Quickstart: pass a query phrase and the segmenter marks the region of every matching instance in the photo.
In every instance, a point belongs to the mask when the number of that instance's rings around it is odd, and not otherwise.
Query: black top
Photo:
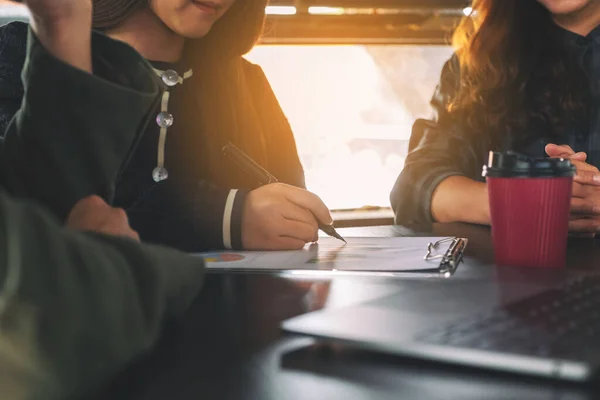
[[[391,204],[396,215],[395,223],[402,224],[432,222],[431,209],[431,197],[437,185],[450,176],[464,176],[477,181],[483,181],[482,168],[486,161],[490,150],[489,139],[486,135],[467,135],[466,130],[461,121],[457,121],[450,117],[446,108],[449,102],[456,94],[460,80],[460,66],[455,54],[445,65],[442,71],[440,80],[431,102],[435,116],[430,120],[417,120],[413,128],[410,144],[410,150],[403,170],[396,182],[391,195]],[[585,151],[588,155],[587,162],[598,167],[600,163],[600,113],[597,107],[592,107],[592,114],[588,122],[567,128],[560,136],[549,137],[543,128],[532,127],[527,142],[516,140],[508,133],[507,142],[516,143],[511,150],[536,158],[546,157],[545,146],[549,143],[565,144],[570,146],[576,151]],[[591,101],[595,104],[600,104],[600,25],[585,37],[564,30],[565,39],[587,74],[590,82]]]
[[[171,88],[169,111],[174,117],[174,125],[168,129],[165,151],[165,166],[169,172],[169,178],[158,183],[153,180],[152,172],[157,165],[158,138],[160,129],[155,120],[162,106],[158,103],[155,109],[149,113],[145,122],[146,127],[138,137],[115,183],[114,198],[106,198],[109,202],[126,210],[132,226],[145,242],[164,244],[186,251],[199,251],[229,247],[242,248],[241,227],[243,206],[248,191],[254,187],[244,175],[235,178],[236,186],[232,187],[209,181],[204,162],[201,158],[191,170],[181,168],[181,153],[190,141],[184,130],[177,129],[184,123],[194,125],[194,121],[181,121],[178,109],[183,106],[180,94],[182,84]],[[277,166],[272,171],[284,183],[304,188],[304,175],[289,126],[261,68],[243,60],[240,67],[244,76],[243,81],[236,83],[250,87],[255,109],[265,112],[268,117],[260,115],[264,124],[271,124],[276,136],[267,136],[269,156]],[[24,65],[28,25],[16,21],[0,28],[0,132],[4,130],[21,105],[23,90],[20,75]],[[187,65],[159,63],[153,63],[155,68],[161,70],[173,69],[182,75],[188,70]],[[105,77],[120,73],[103,67],[104,64],[93,49],[95,65]],[[225,161],[219,167],[230,175],[236,174],[236,169]],[[200,136],[216,133],[194,130],[192,134]],[[156,79],[164,91],[168,88],[156,74]]]

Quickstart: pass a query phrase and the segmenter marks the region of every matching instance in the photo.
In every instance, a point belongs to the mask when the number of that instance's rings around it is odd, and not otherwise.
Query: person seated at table
[[[433,120],[418,120],[413,127],[411,142],[415,143],[391,194],[391,201],[398,224],[444,222],[490,223],[487,188],[482,177],[482,169],[490,150],[513,150],[535,157],[570,157],[578,170],[572,196],[570,230],[578,232],[597,232],[600,228],[600,197],[598,167],[600,163],[600,121],[596,105],[600,98],[600,59],[594,55],[600,48],[600,0],[577,0],[568,2],[557,0],[475,0],[471,14],[463,20],[454,35],[455,54],[444,66],[439,84],[431,102],[436,115]]]
[[[187,251],[228,248],[245,249],[297,249],[317,239],[317,219],[326,224],[332,224],[330,212],[317,196],[305,190],[304,175],[290,126],[262,70],[241,57],[253,47],[262,30],[267,0],[221,0],[217,2],[201,2],[189,0],[94,0],[93,26],[111,37],[129,44],[151,63],[164,87],[164,94],[144,123],[136,127],[139,135],[129,157],[119,172],[110,197],[105,197],[111,204],[126,209],[132,225],[145,241],[169,245]],[[25,58],[27,25],[17,22],[0,29],[0,123],[8,121],[19,107],[22,93],[19,77]],[[223,157],[221,148],[231,141],[283,182],[255,188],[253,178]],[[139,105],[114,98],[125,109],[135,109]],[[47,97],[47,102],[62,102],[62,93]],[[51,205],[52,190],[39,201]],[[98,115],[119,121],[99,108]],[[52,208],[63,219],[65,210]]]
[[[26,89],[21,109],[8,128],[6,142],[0,142],[0,383],[2,399],[47,399],[88,398],[155,345],[164,327],[165,320],[184,313],[200,289],[204,276],[203,259],[165,248],[139,244],[123,210],[111,207],[96,195],[74,200],[85,189],[87,181],[75,186],[79,193],[55,169],[55,156],[65,157],[59,168],[78,168],[79,158],[98,158],[97,153],[108,153],[118,143],[125,144],[134,140],[135,133],[131,126],[140,124],[161,92],[157,82],[148,78],[152,72],[132,48],[94,34],[94,45],[102,55],[103,66],[121,71],[117,80],[103,74],[98,67],[92,76],[91,47],[91,0],[25,0],[35,16],[27,52],[29,61],[23,75]],[[25,190],[32,194],[43,180],[52,180],[55,188],[54,203],[66,207],[66,228],[40,205],[19,198],[13,194]],[[113,97],[139,101],[139,105],[125,113]],[[114,171],[104,154],[94,171],[100,175]],[[119,118],[119,125],[106,118],[92,118],[99,106]],[[80,148],[56,145],[56,136],[83,144]],[[23,160],[8,165],[4,159],[16,152]],[[48,96],[61,92],[61,102],[47,100]],[[88,103],[79,101],[92,91],[94,95]],[[125,153],[116,149],[113,156],[118,159]],[[29,181],[28,176],[35,174],[40,181]],[[35,149],[24,142],[35,140]],[[43,150],[58,153],[45,155]]]

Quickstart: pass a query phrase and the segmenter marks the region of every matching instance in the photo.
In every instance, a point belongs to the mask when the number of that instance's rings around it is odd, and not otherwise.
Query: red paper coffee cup
[[[496,263],[500,265],[557,268],[565,266],[568,234],[568,228],[573,179],[575,168],[567,159],[532,159],[522,155],[510,152],[504,153],[490,152],[489,164],[484,167],[484,175],[487,180],[490,207],[493,243]]]

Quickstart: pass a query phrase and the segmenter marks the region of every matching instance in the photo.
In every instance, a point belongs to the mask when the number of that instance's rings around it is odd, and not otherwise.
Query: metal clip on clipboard
[[[441,259],[438,270],[441,274],[453,274],[461,261],[462,261],[464,250],[469,240],[465,238],[450,237],[448,238],[442,239],[436,242],[430,242],[427,248],[427,252],[423,260],[428,261]],[[442,244],[449,242],[451,243],[447,251],[443,254],[434,254],[435,250]]]

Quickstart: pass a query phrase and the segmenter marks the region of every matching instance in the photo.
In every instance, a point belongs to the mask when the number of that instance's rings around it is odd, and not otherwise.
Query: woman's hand
[[[283,184],[277,183],[264,186],[250,192],[245,200],[242,222],[242,246],[248,250],[283,250],[302,249],[306,243],[315,242],[318,238],[318,224],[317,219],[328,225],[333,223],[330,212],[318,196],[306,190]]]
[[[32,27],[41,44],[55,57],[66,63],[90,73],[92,72],[91,50],[92,0],[23,0],[29,9],[32,17]]]
[[[569,226],[571,232],[594,234],[600,230],[600,171],[594,166],[586,163],[587,158],[587,154],[583,152],[575,152],[567,145],[558,146],[553,144],[546,145],[546,153],[553,158],[562,158],[570,160],[577,170],[574,179],[571,206],[571,216]]]

